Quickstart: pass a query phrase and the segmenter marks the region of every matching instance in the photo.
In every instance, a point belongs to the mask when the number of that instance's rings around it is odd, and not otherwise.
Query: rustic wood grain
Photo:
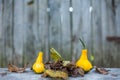
[[[97,66],[103,65],[103,59],[102,44],[102,38],[101,34],[102,36],[102,31],[101,26],[102,28],[101,14],[101,1],[99,0],[93,0],[92,3],[93,10],[92,13],[92,48],[93,46],[92,51],[94,55],[94,63],[93,61],[94,65],[99,65]]]
[[[70,21],[70,13],[69,9],[70,5],[70,1],[68,0],[61,0],[61,5],[60,14],[61,12],[60,18],[61,22],[61,26],[62,40],[61,38],[62,42],[62,45],[61,43],[62,47],[62,57],[63,55],[66,60],[71,60],[72,55],[71,57],[72,52],[71,49],[72,51],[71,46],[71,34]]]
[[[61,22],[60,17],[61,19],[60,15],[60,11],[61,3],[60,5],[61,0],[49,0],[48,3],[49,9],[50,7],[49,18],[49,35],[50,45],[50,49],[51,47],[55,48],[61,55],[61,45],[62,41],[61,36],[62,38],[61,27]]]
[[[2,66],[2,59],[3,49],[2,46],[3,48],[3,43],[2,30],[2,19],[3,7],[2,0],[0,0],[0,66]]]
[[[14,32],[13,28],[14,30],[13,21],[13,4],[14,6],[13,2],[14,4],[13,0],[8,0],[10,1],[4,0],[3,3],[3,18],[4,16],[3,21],[3,25],[1,26],[5,26],[3,28],[4,39],[4,43],[3,41],[4,45],[3,56],[2,55],[3,59],[3,66],[7,66],[7,63],[13,61],[13,56],[12,56],[14,53],[14,44],[13,37],[14,33],[12,32]]]
[[[81,47],[82,49],[81,44],[79,40],[79,39],[81,36],[83,40],[83,36],[80,35],[82,35],[82,31],[81,33],[83,25],[82,22],[82,5],[83,7],[82,2],[84,0],[72,0],[72,3],[71,3],[74,10],[71,16],[73,20],[72,21],[73,24],[72,29],[72,40],[73,46],[72,44],[73,48],[73,50],[72,57],[73,55],[72,60],[75,61],[77,57],[77,59],[78,59],[81,53]]]
[[[77,56],[76,57],[74,57],[78,59],[81,53],[81,50],[82,46],[80,40],[79,42],[79,38],[83,39],[85,43],[89,50],[88,49],[89,53],[91,53],[91,49],[89,49],[91,45],[91,15],[89,11],[90,3],[90,1],[88,0],[83,1],[85,0],[74,0],[73,3],[73,10],[74,8],[73,17],[73,41],[74,45],[72,46],[74,46],[73,50],[74,48],[73,52],[73,56]],[[87,21],[87,25],[86,23]]]
[[[115,25],[116,32],[116,36],[120,37],[120,21],[119,23],[120,17],[119,19],[120,15],[119,16],[120,12],[120,1],[119,0],[115,0],[115,2],[116,8],[115,6],[116,11],[115,22],[116,27]],[[120,64],[119,66],[120,62],[118,61],[120,54],[119,55],[120,49],[120,43],[115,43],[116,47],[114,47],[116,51],[114,54],[116,54],[114,58],[117,58],[115,60],[117,61],[113,61],[118,64],[116,66],[120,67]]]
[[[115,2],[116,8],[115,6],[116,11],[115,22],[116,20],[115,24],[116,24],[115,28],[116,26],[115,30],[116,28],[116,36],[120,36],[120,21],[119,23],[120,17],[119,19],[120,15],[119,16],[120,12],[120,1],[119,0],[115,0]]]
[[[112,56],[115,56],[112,54],[116,52],[113,52],[114,50],[115,45],[113,43],[114,47],[109,45],[113,45],[112,44],[107,42],[106,39],[107,36],[112,35],[110,36],[115,35],[115,29],[113,25],[114,25],[114,20],[115,22],[114,17],[110,17],[113,16],[114,16],[112,9],[110,5],[112,2],[109,0],[110,1],[107,0],[105,1],[101,1],[101,8],[102,14],[101,12],[102,18],[101,16],[102,20],[102,43],[103,57],[103,62],[104,66],[109,67],[107,66],[112,66],[112,63],[111,62],[115,60],[114,59]],[[110,62],[108,62],[109,60]],[[111,19],[112,18],[114,19]]]
[[[23,0],[16,0],[18,1],[15,0],[14,3],[14,49],[15,51],[13,56],[12,54],[14,61],[13,60],[14,64],[19,65],[21,65],[23,62],[23,57],[21,56],[25,55],[23,53],[24,39],[23,41],[24,35],[24,23],[23,25],[24,21],[24,15],[23,17],[24,13],[24,7]]]
[[[49,29],[48,16],[47,7],[48,9],[48,1],[46,0],[38,0],[39,2],[38,6],[39,4],[38,9],[38,29],[39,29],[38,33],[38,37],[40,40],[39,39],[40,43],[39,41],[40,45],[39,46],[41,47],[38,49],[44,51],[45,55],[44,53],[44,58],[47,62],[49,59],[49,43],[48,45],[49,41],[48,42],[49,38]]]
[[[34,14],[33,5],[29,6],[28,3],[30,0],[24,0],[24,37],[25,35],[24,40],[24,44],[23,59],[23,63],[26,64],[28,62],[33,62],[33,60],[32,60],[34,57],[35,52],[34,47],[34,40],[35,40],[33,32],[33,26],[34,28],[33,24],[33,20]],[[31,66],[31,63],[30,64]]]
[[[107,5],[107,15],[108,21],[107,19],[108,23],[108,27],[109,26],[107,31],[108,31],[107,35],[105,36],[109,35],[107,36],[115,36],[116,34],[116,30],[114,29],[116,29],[114,25],[115,25],[115,14],[116,14],[113,9],[115,4],[113,3],[112,2],[112,0],[108,0],[106,1]],[[116,53],[116,51],[115,47],[118,47],[113,43],[115,42],[108,42],[107,40],[106,44],[107,42],[108,49],[106,55],[105,54],[106,58],[105,57],[106,61],[106,62],[105,64],[109,63],[108,64],[110,65],[106,65],[106,67],[113,66],[114,66],[116,61],[115,57],[113,53]],[[111,61],[109,62],[108,63],[107,61]],[[112,4],[111,6],[111,2]],[[117,55],[118,55],[118,54],[117,53]],[[118,63],[117,62],[117,64],[118,64]]]
[[[89,60],[91,55],[93,55],[95,59],[94,58],[93,64],[98,66],[111,67],[120,67],[119,65],[120,63],[118,59],[119,59],[119,54],[120,44],[115,42],[111,42],[107,41],[107,37],[109,36],[113,36],[120,37],[120,14],[120,1],[118,0],[91,0],[93,1],[87,0],[34,0],[32,4],[28,6],[28,2],[33,1],[31,0],[0,0],[0,67],[6,67],[9,62],[15,63],[17,65],[21,66],[27,63],[28,62],[30,62],[29,66],[31,66],[37,56],[39,51],[43,51],[44,53],[44,60],[45,62],[50,60],[50,53],[49,51],[51,47],[55,48],[66,60],[71,60],[76,61],[79,57],[81,53],[82,47],[82,46],[79,40],[80,37],[84,40],[88,49],[88,54]],[[70,12],[68,8],[73,7],[73,12]],[[92,12],[90,12],[90,7],[92,7]]]

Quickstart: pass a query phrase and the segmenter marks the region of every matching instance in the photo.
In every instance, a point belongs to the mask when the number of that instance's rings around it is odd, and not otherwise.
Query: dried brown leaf
[[[104,74],[104,75],[108,74],[108,70],[107,70],[104,68],[99,68],[95,66],[94,67],[98,73],[99,71],[100,74]]]
[[[65,65],[64,66],[64,61],[58,61],[56,62],[47,62],[45,65],[46,70],[47,69],[56,70],[62,71],[66,73],[70,76],[73,76],[74,77],[79,75],[84,76],[84,71],[80,68],[76,67],[75,63],[68,61],[70,62]]]
[[[75,63],[71,63],[73,62],[69,63],[66,65],[67,71],[68,69],[68,75],[70,76],[74,76],[72,77],[78,76],[78,74],[82,76],[84,76],[84,70],[80,68],[76,67]]]
[[[78,72],[81,76],[85,76],[83,75],[85,74],[83,69],[82,68],[78,68]]]
[[[8,64],[8,71],[12,72],[16,72],[20,73],[24,72],[28,64],[28,62],[23,68],[19,68],[16,66],[12,64]]]

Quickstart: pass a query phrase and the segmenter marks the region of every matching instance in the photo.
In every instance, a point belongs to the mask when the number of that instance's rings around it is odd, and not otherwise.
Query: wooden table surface
[[[6,68],[0,68],[0,75],[0,80],[59,80],[57,79],[49,78],[45,78],[41,77],[41,75],[40,74],[36,74],[28,68],[27,67],[26,72],[22,73],[16,73],[12,72],[12,73],[7,71],[9,70]],[[109,72],[109,74],[105,75],[97,73],[96,73],[94,69],[89,72],[90,73],[85,74],[85,76],[83,77],[80,76],[76,77],[69,77],[69,79],[67,80],[120,80],[120,68],[107,68],[107,70],[111,70]],[[7,73],[2,75],[1,73]]]

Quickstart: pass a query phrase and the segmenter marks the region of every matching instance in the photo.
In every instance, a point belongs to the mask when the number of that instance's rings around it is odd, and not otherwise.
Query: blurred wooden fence
[[[81,53],[81,48],[82,50],[81,44],[78,37],[82,37],[86,43],[87,46],[89,51],[89,56],[93,55],[95,59],[94,58],[93,64],[98,66],[109,67],[120,67],[120,60],[119,62],[120,54],[120,44],[118,44],[118,40],[111,38],[108,42],[105,38],[115,36],[119,37],[120,35],[120,0],[34,0],[32,4],[32,0],[0,0],[0,66],[3,67],[7,67],[8,62],[11,62],[18,65],[22,65],[28,62],[30,63],[30,67],[33,62],[34,62],[37,55],[39,51],[44,51],[44,60],[47,61],[50,59],[49,54],[49,48],[54,47],[65,59],[70,60],[76,61],[79,57]]]

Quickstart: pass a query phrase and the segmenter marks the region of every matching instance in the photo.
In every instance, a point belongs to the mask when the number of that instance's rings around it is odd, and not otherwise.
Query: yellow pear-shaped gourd
[[[81,68],[85,71],[87,72],[88,71],[92,68],[92,64],[90,62],[87,57],[87,49],[84,49],[83,48],[82,53],[79,59],[76,63],[76,66]]]
[[[33,69],[35,73],[40,73],[44,72],[45,68],[44,69],[44,65],[42,61],[43,56],[43,52],[39,52],[38,56],[34,64],[33,63],[32,69]]]

